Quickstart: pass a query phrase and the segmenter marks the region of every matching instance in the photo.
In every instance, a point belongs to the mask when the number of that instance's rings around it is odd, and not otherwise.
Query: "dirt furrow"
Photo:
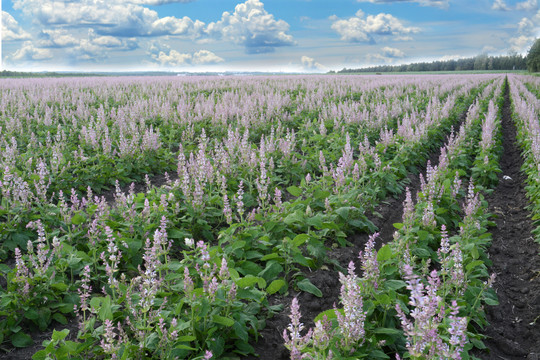
[[[493,241],[489,254],[493,264],[490,271],[497,274],[494,286],[499,298],[500,305],[487,308],[488,320],[490,324],[484,332],[490,337],[485,342],[488,349],[478,356],[484,359],[521,359],[536,360],[540,359],[540,264],[539,247],[532,235],[533,225],[526,207],[528,203],[525,190],[526,177],[520,170],[523,163],[519,147],[516,141],[516,129],[512,121],[509,94],[507,88],[503,107],[502,126],[504,151],[502,155],[500,181],[494,192],[487,197],[489,204],[490,212],[496,215],[496,228],[492,229]]]

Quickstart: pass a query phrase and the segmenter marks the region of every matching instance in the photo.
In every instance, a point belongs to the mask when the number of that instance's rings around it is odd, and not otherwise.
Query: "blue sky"
[[[473,56],[482,53],[497,55],[513,52],[525,54],[540,33],[540,13],[537,0],[236,0],[2,0],[2,65],[4,69],[27,70],[125,71],[135,70],[210,71],[283,71],[320,72],[381,64],[396,64]]]

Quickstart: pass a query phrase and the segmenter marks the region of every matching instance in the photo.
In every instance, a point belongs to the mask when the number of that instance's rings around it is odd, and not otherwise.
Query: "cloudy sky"
[[[496,55],[514,52],[526,54],[536,37],[540,36],[540,13],[537,0],[201,0],[2,0],[2,68],[18,70],[42,70],[121,71],[134,70],[212,71],[236,70],[257,71],[324,71],[381,64],[395,64],[472,56],[482,53]]]

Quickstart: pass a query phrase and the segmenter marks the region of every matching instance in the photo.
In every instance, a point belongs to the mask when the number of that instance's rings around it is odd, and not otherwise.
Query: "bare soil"
[[[499,306],[490,306],[486,310],[490,324],[484,332],[489,338],[485,343],[489,349],[476,355],[483,359],[521,359],[536,360],[540,359],[540,246],[535,241],[531,233],[534,227],[529,212],[526,208],[528,204],[525,189],[526,176],[520,171],[523,163],[520,150],[516,140],[516,129],[511,117],[510,101],[507,92],[503,110],[502,127],[504,152],[500,162],[502,171],[499,183],[494,192],[487,197],[490,211],[495,217],[496,228],[491,229],[493,240],[489,253],[493,265],[490,270],[497,275],[494,286],[499,298]]]

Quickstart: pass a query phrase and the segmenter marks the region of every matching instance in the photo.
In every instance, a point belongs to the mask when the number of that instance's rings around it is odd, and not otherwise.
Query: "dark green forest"
[[[352,69],[345,68],[337,72],[339,73],[383,72],[415,72],[454,71],[489,71],[512,70],[527,70],[527,57],[519,54],[514,54],[499,56],[490,56],[486,54],[482,54],[474,57],[443,61],[421,62],[408,64],[394,65],[381,65],[364,68]]]

